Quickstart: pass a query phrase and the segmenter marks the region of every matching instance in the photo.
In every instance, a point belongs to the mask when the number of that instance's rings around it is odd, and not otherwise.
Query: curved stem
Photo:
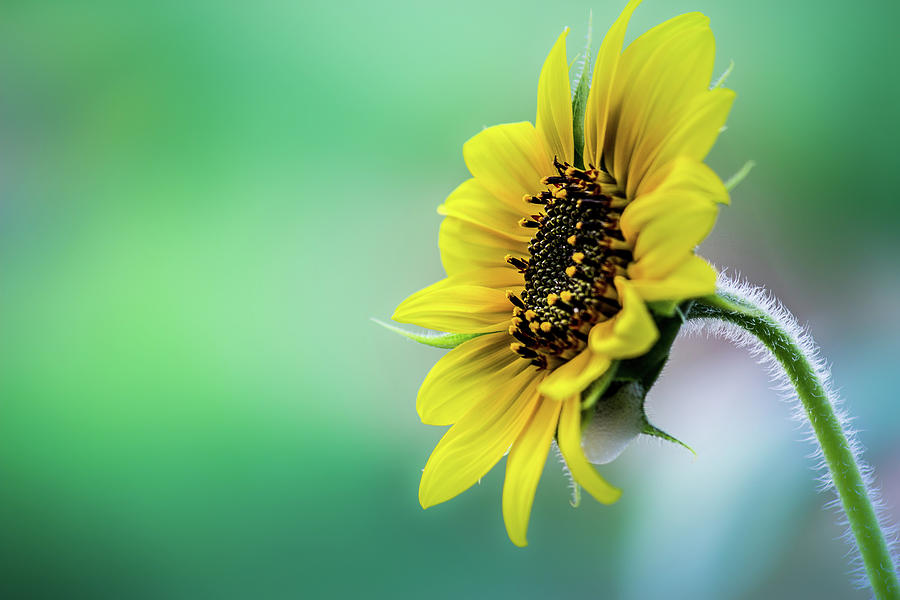
[[[890,551],[852,448],[831,403],[825,384],[815,366],[794,335],[770,313],[745,298],[720,292],[719,294],[698,300],[689,314],[689,318],[718,319],[738,326],[753,335],[768,349],[783,368],[794,387],[821,447],[833,481],[859,549],[866,573],[876,597],[880,600],[900,598],[900,587]]]

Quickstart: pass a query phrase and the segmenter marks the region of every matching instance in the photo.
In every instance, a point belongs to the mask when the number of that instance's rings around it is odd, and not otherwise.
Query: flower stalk
[[[688,315],[689,319],[718,320],[735,326],[755,337],[771,354],[784,370],[799,399],[821,449],[830,477],[845,513],[873,592],[879,600],[900,599],[900,586],[890,548],[880,524],[867,479],[857,458],[852,436],[846,432],[831,400],[825,373],[815,358],[814,346],[799,333],[800,329],[789,313],[756,291],[743,294],[740,286],[731,286],[730,290],[696,300]]]

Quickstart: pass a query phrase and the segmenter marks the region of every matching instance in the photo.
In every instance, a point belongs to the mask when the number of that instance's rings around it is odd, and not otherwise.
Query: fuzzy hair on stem
[[[838,394],[832,383],[830,369],[809,333],[784,306],[765,289],[753,286],[745,281],[720,274],[718,281],[718,293],[709,304],[699,301],[683,331],[690,335],[706,334],[728,340],[745,349],[767,369],[775,389],[791,407],[792,418],[798,422],[815,449],[810,455],[819,474],[820,490],[835,495],[825,506],[839,512],[838,523],[846,529],[843,537],[850,546],[851,568],[859,587],[870,587],[877,598],[900,598],[897,583],[897,528],[888,524],[884,502],[875,483],[872,468],[862,460],[862,445]],[[845,440],[844,460],[837,465],[846,473],[857,469],[866,496],[878,523],[865,524],[857,514],[850,520],[844,503],[848,501],[835,486],[832,470],[810,417],[815,415],[800,394],[783,362],[793,365],[805,363],[811,372],[803,375],[818,384],[819,396],[813,399],[828,412],[829,407]],[[746,321],[761,323],[776,334],[768,336],[771,348],[749,327],[739,325],[741,310],[754,317]],[[866,562],[860,549],[858,537],[861,533],[867,537],[870,557]],[[716,299],[732,303],[737,310],[729,316],[728,310],[715,307]],[[850,510],[865,512],[867,507],[855,505]],[[872,555],[879,556],[878,564],[872,564]],[[851,496],[858,490],[849,490]]]

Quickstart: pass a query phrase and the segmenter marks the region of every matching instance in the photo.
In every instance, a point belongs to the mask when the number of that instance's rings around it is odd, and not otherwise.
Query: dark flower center
[[[536,229],[528,248],[530,257],[526,260],[508,256],[507,261],[524,274],[525,288],[520,297],[509,294],[514,314],[510,332],[518,341],[511,346],[516,353],[541,368],[552,367],[577,355],[586,345],[589,331],[594,324],[612,317],[621,309],[613,282],[615,276],[624,275],[632,256],[619,228],[619,219],[627,202],[610,176],[604,171],[592,168],[584,170],[554,160],[558,175],[544,178],[542,182],[549,188],[536,196],[525,196],[525,202],[545,207],[543,211],[519,222],[524,227]]]

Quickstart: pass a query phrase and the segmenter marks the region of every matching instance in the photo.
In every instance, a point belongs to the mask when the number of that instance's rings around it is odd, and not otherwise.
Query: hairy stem
[[[877,599],[900,600],[900,588],[893,560],[853,448],[836,414],[820,371],[812,361],[807,348],[803,347],[793,331],[794,324],[780,322],[771,311],[767,311],[747,298],[719,291],[717,295],[698,300],[691,309],[689,318],[721,320],[737,326],[756,337],[772,354],[784,370],[795,390],[820,445],[832,479],[855,539],[869,581]]]

